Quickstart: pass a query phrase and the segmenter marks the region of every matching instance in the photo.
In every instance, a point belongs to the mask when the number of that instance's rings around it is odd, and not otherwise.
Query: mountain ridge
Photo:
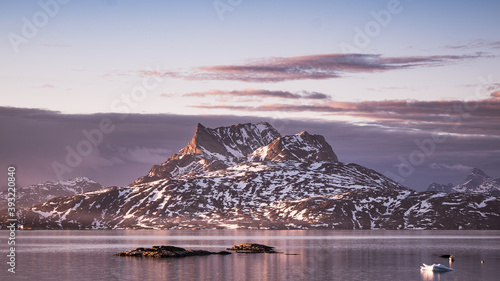
[[[47,181],[43,183],[35,184],[16,188],[16,206],[23,208],[44,202],[55,197],[72,195],[101,189],[104,187],[95,181],[85,177],[78,177],[70,180],[58,181]],[[0,206],[7,206],[8,190],[0,191]]]
[[[436,183],[431,184],[426,191],[432,191],[448,193],[462,193],[485,194],[490,194],[494,196],[500,196],[500,178],[492,178],[479,168],[474,168],[466,177],[462,183],[455,185],[451,183],[447,184],[447,185]]]

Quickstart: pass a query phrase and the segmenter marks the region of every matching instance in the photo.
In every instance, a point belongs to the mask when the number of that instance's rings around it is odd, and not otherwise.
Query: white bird
[[[441,272],[454,271],[454,269],[453,268],[449,268],[445,266],[440,264],[436,264],[430,265],[423,264],[420,268],[422,269],[420,270],[426,270],[436,272]]]

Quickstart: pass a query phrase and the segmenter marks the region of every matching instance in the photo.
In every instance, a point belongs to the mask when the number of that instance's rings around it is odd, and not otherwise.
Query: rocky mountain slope
[[[98,190],[104,188],[100,184],[86,177],[79,177],[74,179],[66,181],[50,181],[43,183],[16,188],[16,206],[19,208],[25,208],[33,205],[42,203],[55,197],[63,196],[67,196]],[[7,206],[8,193],[6,189],[0,192],[0,206]]]
[[[418,192],[406,188],[377,172],[359,165],[339,162],[333,150],[323,137],[305,132],[289,136],[281,136],[267,123],[247,124],[210,129],[198,124],[194,137],[187,146],[171,157],[164,163],[152,168],[149,174],[126,187],[112,187],[82,194],[55,198],[19,213],[19,220],[26,228],[47,229],[107,229],[130,228],[181,229],[216,228],[273,229],[500,229],[500,199],[482,194]]]
[[[428,187],[427,191],[434,191],[448,193],[461,193],[484,194],[489,194],[495,196],[500,196],[500,178],[492,178],[482,171],[482,170],[475,168],[466,178],[463,182],[457,185],[454,185],[450,183],[446,185],[442,184],[434,183]]]

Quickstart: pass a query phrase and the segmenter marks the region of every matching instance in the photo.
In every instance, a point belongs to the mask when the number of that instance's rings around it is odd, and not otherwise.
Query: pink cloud
[[[446,48],[453,49],[471,49],[486,48],[499,49],[500,47],[500,41],[490,41],[479,39],[474,39],[476,40],[465,41],[467,42],[460,43],[453,45],[449,45],[445,46]]]
[[[240,97],[261,98],[271,98],[294,99],[329,99],[329,96],[322,93],[314,92],[307,92],[305,91],[297,93],[293,93],[288,91],[271,90],[255,89],[248,88],[250,89],[228,91],[216,90],[212,90],[205,92],[196,92],[184,94],[183,96],[194,97],[207,97],[218,96],[224,98],[236,98]]]
[[[439,66],[469,59],[473,59],[486,56],[484,53],[477,53],[473,55],[450,55],[418,56],[396,57],[382,57],[381,55],[367,54],[325,54],[290,57],[274,57],[256,60],[244,64],[234,65],[224,65],[200,67],[192,71],[182,72],[167,72],[163,73],[156,71],[147,72],[148,75],[155,75],[194,80],[234,80],[248,82],[276,82],[292,80],[315,79],[313,80],[336,78],[342,77],[344,74],[352,72],[375,72],[422,67]]]

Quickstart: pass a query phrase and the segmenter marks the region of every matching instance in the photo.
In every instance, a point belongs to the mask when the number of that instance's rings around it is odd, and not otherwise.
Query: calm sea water
[[[291,231],[205,230],[197,231],[193,230],[181,231],[118,230],[114,231],[17,231],[16,274],[7,272],[7,232],[0,232],[2,245],[0,280],[213,280],[399,280],[500,280],[500,231]],[[155,259],[113,256],[118,252],[139,247],[149,247],[155,245],[172,245],[187,248],[217,251],[245,242],[261,243],[275,247],[284,254],[235,254],[224,256],[217,255],[174,259]],[[456,271],[442,274],[422,273],[418,267],[422,264],[442,263],[449,266],[448,260],[439,258],[438,254],[451,254],[457,257],[451,265]]]

